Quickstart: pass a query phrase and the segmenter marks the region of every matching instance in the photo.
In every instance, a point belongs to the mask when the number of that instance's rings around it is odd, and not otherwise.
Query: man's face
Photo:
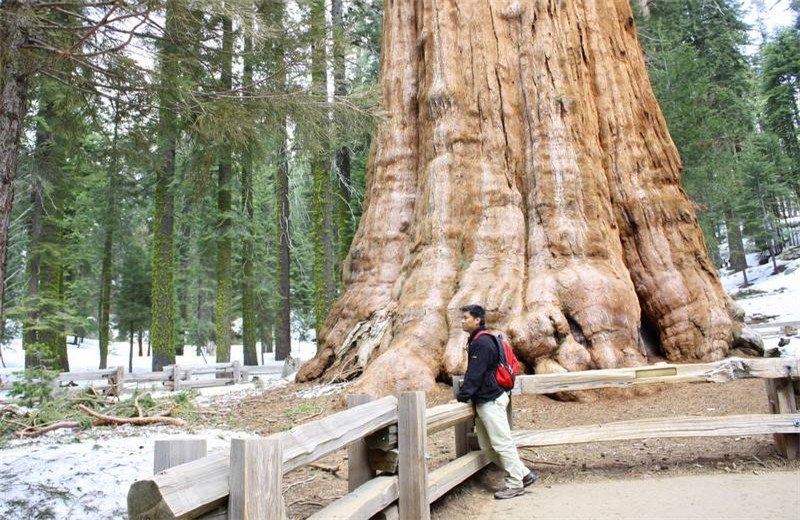
[[[462,314],[461,320],[462,328],[465,332],[470,333],[480,326],[480,319],[476,317],[473,317],[470,313],[465,311]]]

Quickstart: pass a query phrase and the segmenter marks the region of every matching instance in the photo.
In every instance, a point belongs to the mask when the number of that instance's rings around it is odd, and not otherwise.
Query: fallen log
[[[83,405],[78,405],[78,408],[84,413],[100,421],[96,424],[128,424],[139,425],[162,424],[169,424],[180,427],[188,427],[188,422],[178,418],[161,416],[145,417],[132,417],[130,418],[107,415],[97,412]]]

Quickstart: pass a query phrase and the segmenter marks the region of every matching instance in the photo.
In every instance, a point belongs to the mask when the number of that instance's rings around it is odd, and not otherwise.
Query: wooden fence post
[[[782,378],[780,379],[770,379],[766,380],[766,386],[771,412],[776,414],[787,413],[796,413],[798,410],[798,403],[795,396],[793,380],[790,378]],[[796,460],[800,454],[800,434],[774,434],[777,451],[788,460]]]
[[[470,444],[469,435],[474,429],[474,419],[470,419],[459,423],[454,426],[455,442],[455,447],[456,457],[460,457],[467,454],[470,450]],[[463,376],[453,376],[453,394],[455,398],[458,394],[460,388],[463,383]]]
[[[361,438],[347,446],[348,466],[348,492],[351,492],[374,477],[376,472],[371,469],[368,457],[368,449],[365,439]],[[373,399],[368,395],[362,394],[351,394],[347,396],[348,409],[366,403]]]
[[[238,360],[232,361],[232,372],[233,384],[239,384],[241,381],[241,364]]]
[[[252,439],[232,439],[230,455],[230,494],[228,506],[228,520],[248,520],[273,519],[278,520],[286,518],[282,495],[282,447],[279,440],[267,438],[256,438]]]
[[[182,439],[170,439],[156,440],[154,444],[154,475],[169,468],[199,459],[207,455],[207,441],[203,438],[184,438]]]
[[[125,366],[118,366],[115,373],[112,377],[111,386],[111,393],[115,396],[119,397],[121,395],[123,388],[123,380],[125,376]]]
[[[173,391],[177,391],[179,387],[180,383],[180,369],[179,365],[175,364],[172,368]]]
[[[425,392],[402,392],[398,402],[398,440],[399,462],[399,506],[400,520],[430,520],[430,509],[428,497],[428,485],[427,464],[425,459],[426,445],[426,413]]]

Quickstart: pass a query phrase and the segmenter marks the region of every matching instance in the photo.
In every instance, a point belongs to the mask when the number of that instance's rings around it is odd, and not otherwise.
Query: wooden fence
[[[156,446],[156,476],[134,483],[128,493],[128,511],[130,519],[217,518],[248,519],[285,517],[281,488],[281,475],[346,447],[348,451],[348,494],[311,516],[312,520],[368,519],[376,515],[413,520],[429,518],[429,505],[489,463],[488,458],[475,449],[472,433],[473,407],[459,403],[426,408],[424,394],[417,391],[370,401],[365,396],[349,396],[349,409],[265,438],[234,440],[229,451],[205,457],[205,451],[176,440]],[[774,434],[781,454],[796,459],[800,446],[800,361],[796,358],[747,359],[731,358],[715,363],[680,365],[665,364],[643,367],[518,377],[517,393],[538,394],[601,388],[677,383],[720,383],[745,378],[765,378],[772,414],[634,420],[553,430],[513,431],[514,439],[519,447],[665,437],[726,436]],[[450,427],[455,429],[456,459],[430,472],[427,466],[425,452],[427,435]]]
[[[168,365],[160,372],[139,372],[127,373],[123,365],[114,368],[89,371],[60,373],[57,379],[59,383],[66,384],[79,381],[96,381],[102,383],[102,389],[119,396],[125,385],[137,385],[141,383],[162,383],[166,388],[173,390],[230,385],[248,381],[252,377],[258,375],[274,375],[281,374],[283,367],[265,366],[250,366],[242,365],[238,360],[230,363],[218,363],[195,366]],[[216,374],[215,378],[197,379],[193,377],[206,374]]]

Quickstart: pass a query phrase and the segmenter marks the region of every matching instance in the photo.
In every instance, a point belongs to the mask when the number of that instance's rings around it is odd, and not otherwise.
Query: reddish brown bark
[[[318,355],[303,367],[297,379],[348,379],[363,372],[357,391],[378,394],[413,388],[426,390],[465,368],[464,335],[459,326],[459,306],[477,302],[487,307],[489,325],[506,332],[518,354],[528,367],[542,373],[645,364],[646,342],[672,360],[721,359],[741,329],[741,315],[723,291],[709,258],[690,202],[680,186],[680,161],[648,80],[628,0],[550,2],[419,0],[412,2],[386,2],[381,76],[386,117],[375,138],[363,216],[344,267],[345,291],[327,318]]]

